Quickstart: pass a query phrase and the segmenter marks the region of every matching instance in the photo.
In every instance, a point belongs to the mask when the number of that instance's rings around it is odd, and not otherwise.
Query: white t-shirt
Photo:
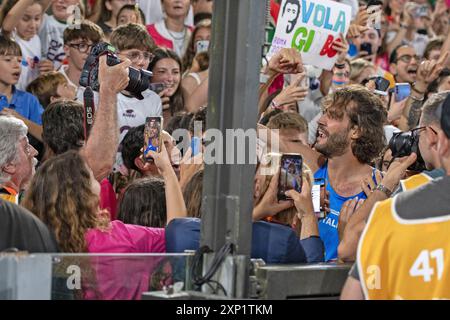
[[[63,48],[64,44],[63,39],[63,35],[64,31],[68,25],[57,20],[52,15],[44,14],[42,24],[39,32],[39,36],[41,40],[42,48],[42,55],[43,59],[47,59],[53,62],[55,70],[59,69],[63,62],[65,58],[65,54]]]
[[[142,101],[135,98],[126,96],[122,94],[118,94],[117,112],[118,110],[118,123],[120,132],[119,143],[121,143],[127,132],[132,128],[144,124],[147,117],[162,116],[162,105],[160,97],[157,94],[150,90],[146,90],[141,94],[145,97]],[[116,156],[116,162],[114,166],[114,171],[120,170],[125,172],[121,152],[118,152]]]
[[[21,38],[15,33],[13,33],[13,37],[16,42],[20,47],[22,52],[22,56],[23,60],[21,66],[21,73],[18,84],[15,86],[20,90],[25,91],[28,84],[39,76],[38,64],[41,59],[41,43],[40,39],[37,34],[34,37],[27,41]]]
[[[138,0],[137,2],[139,6],[144,13],[146,18],[145,24],[147,25],[156,23],[164,18],[164,14],[162,10],[161,1],[159,0]],[[188,15],[185,20],[185,24],[189,26],[193,26],[193,9],[191,5]]]
[[[179,57],[183,57],[186,50],[189,44],[190,37],[191,33],[187,26],[183,32],[176,32],[170,31],[166,28],[165,21],[161,20],[155,24],[155,28],[160,35],[167,39],[172,40],[174,46],[173,51],[176,52]]]

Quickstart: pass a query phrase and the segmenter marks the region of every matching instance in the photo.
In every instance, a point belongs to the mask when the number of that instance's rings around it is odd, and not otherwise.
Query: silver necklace
[[[167,30],[171,37],[175,40],[181,40],[185,39],[186,33],[186,27],[184,27],[183,31],[183,35],[181,37],[177,37],[171,32],[167,26],[166,22],[165,25],[165,26]]]

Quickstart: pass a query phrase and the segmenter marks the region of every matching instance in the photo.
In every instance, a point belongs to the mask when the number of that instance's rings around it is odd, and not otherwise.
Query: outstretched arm
[[[165,182],[165,191],[167,214],[167,219],[166,224],[168,224],[172,219],[186,217],[187,215],[187,211],[184,200],[180,185],[179,185],[177,177],[172,167],[168,153],[164,144],[161,145],[161,150],[159,153],[150,150],[147,155],[151,156],[154,160],[155,164],[163,177]]]
[[[95,116],[95,120],[90,135],[82,152],[85,157],[97,180],[100,181],[106,177],[112,169],[117,151],[119,138],[119,132],[117,114],[117,94],[126,88],[129,82],[128,73],[128,67],[132,64],[128,59],[117,65],[110,67],[106,65],[106,56],[100,57],[99,76],[100,87],[98,108]]]

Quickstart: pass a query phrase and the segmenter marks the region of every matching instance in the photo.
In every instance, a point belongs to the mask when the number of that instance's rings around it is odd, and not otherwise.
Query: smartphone
[[[418,5],[415,10],[415,18],[424,17],[428,16],[428,6],[426,5]]]
[[[280,173],[278,189],[277,197],[279,201],[290,199],[285,194],[286,191],[291,190],[295,190],[300,193],[302,186],[302,173],[303,159],[300,154],[283,154],[281,158],[280,165]]]
[[[192,157],[193,157],[200,153],[201,148],[202,144],[201,138],[193,136],[191,140]]]
[[[360,51],[364,51],[367,52],[368,55],[371,55],[372,53],[372,44],[367,42],[365,42],[360,45]]]
[[[321,178],[317,178],[319,179],[315,179],[314,184],[312,187],[312,196],[314,211],[318,219],[323,219],[326,217],[327,213],[325,209],[325,179]]]
[[[396,83],[395,86],[395,101],[398,102],[399,102],[409,97],[411,93],[411,85],[408,83]]]
[[[200,40],[196,42],[196,54],[198,54],[203,52],[207,52],[209,48],[209,45],[210,41],[208,40]]]
[[[151,161],[152,157],[148,155],[148,151],[160,152],[162,144],[162,137],[161,133],[163,126],[163,117],[147,117],[144,128],[144,151],[143,156],[146,161]]]
[[[379,76],[378,77],[374,77],[369,79],[369,80],[373,80],[375,83],[375,88],[374,93],[378,93],[377,94],[386,96],[388,94],[388,90],[390,85],[390,81],[383,77]]]
[[[158,94],[163,91],[166,87],[164,83],[150,83],[149,88],[149,89],[157,94]]]

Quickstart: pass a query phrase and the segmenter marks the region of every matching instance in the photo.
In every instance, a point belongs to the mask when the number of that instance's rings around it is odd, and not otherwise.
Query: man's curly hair
[[[336,91],[325,98],[323,103],[324,111],[330,118],[341,120],[346,114],[350,121],[349,128],[357,127],[359,131],[359,137],[352,141],[351,145],[354,156],[362,163],[371,164],[384,148],[386,144],[386,140],[383,127],[387,120],[387,111],[383,105],[382,101],[377,95],[360,85],[349,85]]]

